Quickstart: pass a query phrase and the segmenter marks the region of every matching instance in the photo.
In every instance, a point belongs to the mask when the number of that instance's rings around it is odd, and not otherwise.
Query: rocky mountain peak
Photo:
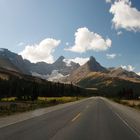
[[[5,68],[9,67],[8,68],[12,70],[18,71],[25,74],[31,74],[28,72],[28,68],[25,67],[27,66],[25,66],[23,58],[19,55],[13,52],[9,51],[9,50],[4,48],[0,48],[0,59],[1,61],[0,66]]]
[[[100,62],[99,64],[93,56],[91,56],[89,60],[85,65],[87,65],[90,71],[97,71],[95,72],[100,71],[105,71],[107,69],[105,68],[104,67],[100,65]]]
[[[90,55],[89,61],[95,62],[96,61],[95,57],[91,56]]]
[[[0,48],[0,52],[4,52],[9,50],[8,49],[2,48]]]
[[[13,52],[12,52],[5,48],[0,48],[0,54],[1,56],[10,57],[14,57],[18,54],[16,54]]]
[[[64,56],[60,56],[56,61],[57,62],[64,62],[62,61],[66,58]]]

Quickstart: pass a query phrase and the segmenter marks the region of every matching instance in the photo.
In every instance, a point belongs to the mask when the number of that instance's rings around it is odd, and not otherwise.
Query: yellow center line
[[[81,113],[80,113],[74,117],[71,121],[73,122],[80,117]]]

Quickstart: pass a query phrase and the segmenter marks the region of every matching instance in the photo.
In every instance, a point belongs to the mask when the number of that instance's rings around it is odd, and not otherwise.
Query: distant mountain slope
[[[140,79],[138,80],[130,78],[113,77],[112,77],[107,74],[108,73],[96,72],[92,72],[90,73],[80,80],[77,84],[78,84],[83,87],[87,88],[91,88],[93,87],[97,88],[97,87],[99,88],[113,86],[118,86],[114,83],[116,83],[116,81],[127,81],[131,83],[136,83],[140,84]]]
[[[117,93],[124,88],[132,88],[135,93],[139,95],[140,93],[140,76],[138,75],[134,72],[125,70],[121,68],[106,68],[102,66],[99,62],[97,62],[95,58],[91,56],[88,62],[81,66],[79,64],[72,62],[68,62],[68,63],[64,60],[67,60],[62,56],[59,57],[54,63],[50,64],[44,62],[32,63],[30,61],[22,59],[22,57],[21,56],[6,49],[0,49],[0,78],[6,81],[9,77],[9,75],[13,75],[21,79],[31,80],[32,82],[37,80],[38,81],[42,82],[44,80],[43,79],[51,81],[68,83],[72,83],[79,86],[83,88],[97,89],[101,91],[101,93],[109,94],[113,94]],[[34,76],[36,77],[31,77]]]
[[[107,70],[107,69],[99,64],[94,57],[91,56],[88,62],[81,66],[77,69],[74,71],[72,73],[68,78],[67,80],[75,83],[79,82],[80,80],[86,77],[89,73],[94,72],[106,72]]]
[[[50,64],[44,62],[32,63],[29,61],[25,59],[25,60],[19,55],[10,51],[7,49],[1,48],[0,51],[0,67],[11,70],[16,72],[20,72],[21,73],[35,76],[40,77],[44,79],[52,79],[50,78],[51,76],[53,80],[52,73],[57,79],[57,75],[54,75],[54,71],[58,71],[57,72],[56,74],[64,76],[69,75],[73,70],[77,69],[80,65],[76,63],[72,62],[68,66],[66,62],[64,62],[64,59],[66,59],[62,56],[57,59],[54,63]]]
[[[93,72],[87,75],[87,76],[83,78],[79,81],[76,84],[82,87],[91,89],[93,88],[98,90],[99,92],[99,94],[103,94],[107,96],[107,95],[110,96],[114,96],[112,95],[116,96],[117,94],[117,97],[119,93],[125,89],[129,90],[131,89],[135,95],[136,96],[140,96],[140,80],[131,79],[127,79],[118,77],[111,77],[107,75],[109,74],[98,72]]]
[[[66,84],[50,82],[46,80],[44,80],[40,78],[29,75],[22,74],[17,72],[8,70],[3,68],[0,68],[0,100],[1,98],[10,97],[17,97],[17,99],[22,100],[36,100],[38,96],[39,97],[52,97],[71,96],[87,96],[86,92],[84,91],[87,91],[80,88],[70,84]]]
[[[79,66],[80,68],[80,65],[76,63],[72,62],[71,61],[70,65],[66,65],[68,64],[64,61],[66,59],[62,56],[60,56],[54,63],[50,64],[48,64],[44,62],[39,62],[35,64],[29,64],[29,68],[31,73],[32,73],[33,76],[38,76],[44,79],[49,79],[47,80],[53,81],[54,78],[56,82],[56,79],[58,79],[58,82],[61,74],[61,78],[66,76],[72,73],[72,71],[76,70]],[[51,76],[53,75],[54,77]]]
[[[101,64],[97,62],[95,58],[91,56],[88,62],[81,66],[70,74],[70,75],[67,79],[67,80],[72,82],[74,83],[78,83],[82,80],[87,78],[90,79],[88,78],[94,79],[92,78],[96,79],[97,78],[98,80],[100,76],[100,79],[109,78],[109,79],[112,78],[118,78],[131,81],[134,82],[140,82],[140,76],[138,75],[134,72],[125,70],[120,67],[118,68],[110,68],[108,69],[100,65]],[[87,83],[86,84],[87,86]]]
[[[26,74],[30,74],[30,73],[24,62],[24,61],[20,55],[16,55],[18,54],[12,52],[7,49],[1,48],[0,51],[0,63],[1,61],[0,66],[1,67],[11,70],[20,72]]]
[[[10,70],[18,72],[20,72],[20,71],[8,58],[0,56],[0,67]]]
[[[72,62],[68,63],[64,60],[67,60],[62,56],[59,57],[54,63],[50,64],[44,62],[32,63],[31,62],[27,60],[23,60],[21,56],[6,49],[0,49],[0,69],[4,69],[4,70],[9,72],[9,70],[14,74],[17,76],[21,77],[23,75],[27,77],[28,74],[30,80],[31,75],[36,76],[36,80],[37,79],[46,79],[50,81],[69,83],[73,82],[72,83],[85,88],[95,88],[103,91],[112,89],[114,93],[114,88],[117,93],[119,88],[120,89],[121,89],[125,87],[132,87],[135,91],[140,91],[140,76],[133,72],[128,71],[121,68],[108,68],[108,69],[104,67],[98,62],[96,60],[93,56],[91,56],[88,62],[81,66],[79,64]],[[1,72],[0,76],[3,80],[8,78],[4,73],[2,74]]]
[[[108,68],[110,69],[105,68],[98,63],[95,59],[96,58],[91,57],[89,61],[85,64],[82,66],[81,66],[71,74],[70,75],[67,79],[65,79],[68,83],[68,81],[78,85],[85,88],[92,89],[98,89],[102,93],[106,92],[106,96],[108,94],[116,94],[121,90],[124,88],[129,88],[133,89],[135,93],[140,95],[140,76],[133,72],[124,70],[125,69],[119,68]]]
[[[52,64],[53,70],[58,70],[59,72],[60,73],[64,75],[68,75],[72,73],[71,72],[75,70],[79,67],[81,66],[77,63],[73,62],[72,61],[69,65],[64,61],[65,59],[65,57],[61,56]]]
[[[110,69],[108,75],[112,77],[117,77],[129,79],[130,78],[131,80],[131,78],[136,80],[140,80],[140,76],[135,73],[136,72],[128,71],[120,67],[118,68],[116,68]]]
[[[13,77],[19,79],[21,79],[29,81],[41,83],[42,83],[47,81],[37,77],[34,77],[30,75],[23,74],[15,71],[9,70],[4,68],[0,68],[0,80],[4,80],[8,81],[9,80]]]

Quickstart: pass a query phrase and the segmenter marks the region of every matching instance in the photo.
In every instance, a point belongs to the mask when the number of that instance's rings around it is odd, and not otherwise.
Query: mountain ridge
[[[121,68],[122,67],[116,68],[108,68],[104,67],[92,56],[90,56],[90,58],[85,64],[81,66],[73,61],[72,60],[68,66],[66,62],[65,63],[65,58],[64,56],[60,56],[55,62],[51,64],[44,62],[31,63],[30,61],[22,58],[23,57],[19,55],[4,48],[1,48],[0,51],[0,67],[2,67],[13,71],[20,72],[24,74],[27,74],[35,76],[39,76],[42,78],[47,79],[47,76],[49,79],[49,75],[51,76],[55,73],[59,75],[61,75],[60,74],[68,79],[66,80],[67,82],[68,80],[74,83],[76,83],[87,76],[91,73],[95,72],[104,73],[108,77],[117,77],[129,80],[140,80],[140,76],[139,76],[134,72],[130,72]],[[69,78],[65,77],[68,76],[69,74]]]
[[[13,53],[8,50],[0,49],[0,68],[2,68],[2,67],[8,71],[10,70],[10,73],[15,73],[13,74],[19,75],[21,75],[17,73],[21,73],[27,75],[39,77],[39,78],[56,82],[69,83],[79,86],[83,88],[97,89],[101,93],[105,93],[105,95],[112,94],[117,94],[122,90],[129,87],[129,88],[133,89],[134,93],[138,95],[139,95],[140,87],[140,76],[138,75],[134,72],[125,70],[119,67],[120,68],[107,68],[103,66],[92,56],[90,58],[85,64],[80,66],[79,64],[72,62],[71,61],[68,65],[66,61],[65,63],[65,57],[61,56],[52,64],[49,64],[45,62],[32,63],[28,60],[24,59],[20,56],[15,53]],[[2,74],[1,73],[0,78],[7,79],[6,75]]]
[[[65,76],[70,74],[73,70],[77,69],[80,65],[74,62],[71,63],[71,65],[67,66],[66,62],[64,62],[65,57],[64,56],[60,56],[55,62],[51,64],[44,62],[31,63],[30,61],[22,58],[23,57],[15,53],[10,51],[7,49],[1,48],[0,51],[0,58],[1,62],[0,63],[0,67],[6,68],[10,70],[11,70],[25,74],[36,76],[38,77],[38,76],[45,79],[48,77],[49,79],[49,75],[50,75],[54,72],[52,71],[57,71],[59,75],[60,74],[61,74]]]

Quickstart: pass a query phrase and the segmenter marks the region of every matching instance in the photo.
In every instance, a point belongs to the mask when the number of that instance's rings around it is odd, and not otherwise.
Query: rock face
[[[2,49],[4,48],[0,49],[0,67],[1,67],[11,70],[19,72],[26,74],[30,74],[29,70],[26,66],[24,61],[21,56],[16,54],[16,53],[11,52],[7,49]]]
[[[115,96],[118,95],[119,92],[124,90],[125,89],[127,91],[133,91],[134,95],[135,96],[140,95],[139,90],[140,92],[140,76],[138,75],[134,72],[125,70],[121,68],[110,68],[108,69],[102,66],[98,63],[94,57],[90,57],[90,60],[82,66],[81,66],[70,74],[66,79],[67,83],[69,80],[69,84],[71,81],[72,83],[84,88],[94,89],[98,90],[100,95],[113,96],[111,95]]]
[[[120,91],[124,91],[125,88],[126,90],[127,91],[133,91],[136,96],[139,95],[140,97],[140,76],[138,75],[134,72],[125,70],[121,68],[108,68],[108,69],[104,67],[98,62],[96,60],[93,56],[91,56],[88,62],[81,66],[78,64],[74,62],[69,62],[62,56],[59,57],[53,64],[49,64],[44,62],[32,63],[28,60],[24,60],[21,56],[15,53],[11,52],[7,49],[0,49],[0,78],[3,79],[7,80],[9,76],[8,75],[13,75],[17,76],[21,78],[25,77],[32,80],[32,76],[37,76],[33,78],[33,80],[41,80],[36,77],[39,77],[43,80],[44,79],[46,79],[50,81],[60,82],[71,83],[75,84],[84,88],[97,89],[101,93],[105,95],[110,95],[115,94],[117,95]],[[5,72],[9,74],[7,75],[5,73]]]
[[[64,76],[68,75],[73,71],[77,69],[80,65],[76,63],[72,62],[68,66],[67,63],[63,60],[66,59],[62,56],[59,57],[53,64],[49,64],[44,62],[32,63],[31,62],[27,60],[23,60],[23,58],[19,55],[10,51],[7,49],[0,48],[0,67],[10,70],[22,73],[24,74],[37,76],[42,78],[47,79],[49,78],[49,75],[53,74],[54,76],[54,71],[57,71],[58,74]],[[57,75],[56,76],[57,78]]]
[[[19,67],[17,67],[8,59],[2,56],[0,56],[0,67],[5,68],[5,69],[17,72],[19,72],[21,71],[17,68]]]
[[[68,75],[73,71],[77,69],[80,65],[76,63],[74,63],[74,62],[69,65],[67,65],[67,64],[64,60],[66,59],[62,56],[60,56],[52,65],[52,71],[55,70],[56,70],[63,75],[66,75],[64,76]]]
[[[106,68],[100,65],[92,55],[89,60],[84,66],[85,67],[86,67],[90,70],[88,71],[102,72],[106,71]]]
[[[131,78],[138,79],[139,81],[140,77],[140,76],[135,73],[136,72],[128,71],[120,67],[118,68],[114,68],[109,70],[109,76],[114,77],[127,78]]]
[[[59,82],[60,80],[60,78],[65,77],[70,74],[71,74],[71,72],[75,70],[79,67],[80,67],[80,65],[76,63],[72,62],[70,63],[72,64],[68,65],[67,64],[64,60],[66,59],[62,56],[60,56],[54,63],[50,64],[44,63],[46,62],[41,62],[34,64],[28,63],[30,71],[32,74],[32,75],[41,77],[42,78],[52,81],[54,80],[52,79],[55,79],[54,81],[57,81],[57,77]]]
[[[94,72],[106,72],[107,70],[107,69],[99,64],[93,56],[91,56],[88,62],[81,66],[79,68],[72,72],[72,74],[68,77],[68,81],[70,81],[76,83],[80,81],[82,79],[86,77],[89,73]]]
[[[0,67],[9,70],[29,75],[31,75],[52,81],[59,81],[66,82],[70,82],[81,85],[85,87],[88,87],[98,82],[98,85],[100,85],[99,83],[105,84],[107,83],[111,83],[111,82],[113,78],[113,82],[115,78],[133,82],[139,82],[140,80],[140,76],[138,76],[135,72],[131,72],[123,69],[121,68],[108,68],[108,69],[104,67],[98,62],[96,60],[93,56],[91,56],[88,62],[81,66],[77,63],[70,61],[72,62],[67,63],[66,59],[62,56],[59,57],[54,63],[50,64],[44,62],[32,63],[28,60],[24,60],[21,56],[8,50],[8,49],[1,48],[0,51]]]

